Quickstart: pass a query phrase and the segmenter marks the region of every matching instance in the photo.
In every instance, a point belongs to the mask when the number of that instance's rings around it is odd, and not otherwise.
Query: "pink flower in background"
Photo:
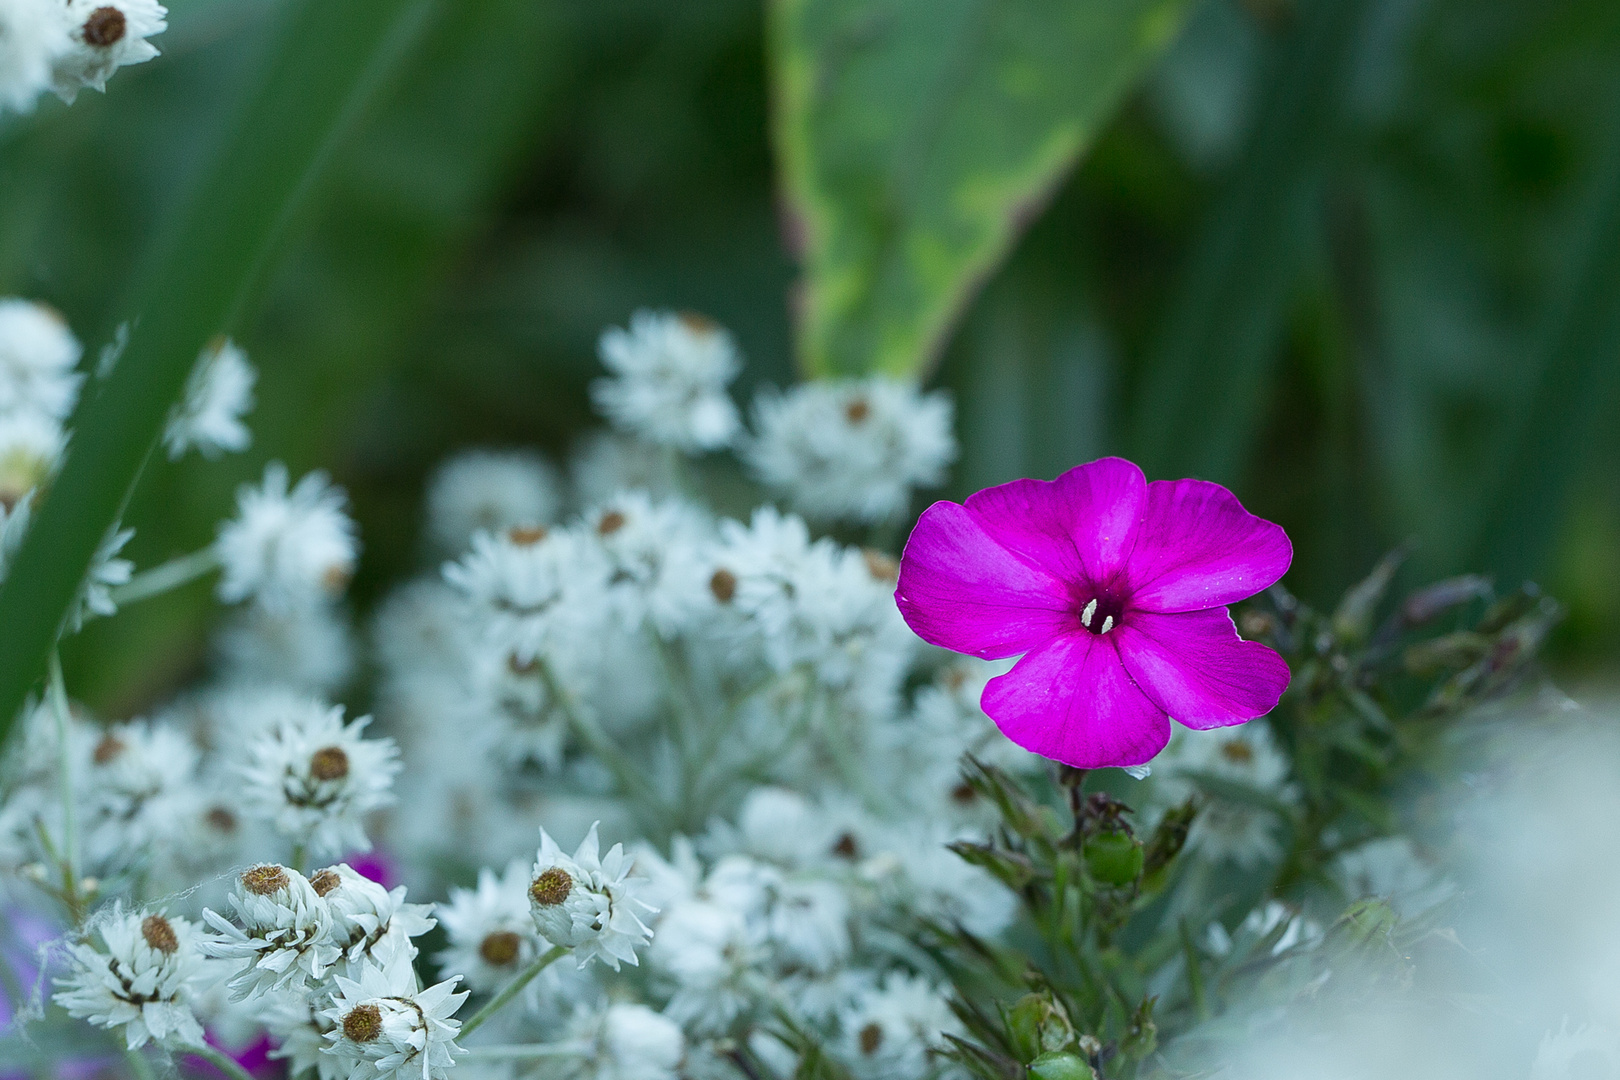
[[[1226,607],[1277,582],[1290,564],[1293,549],[1282,528],[1248,513],[1224,486],[1197,480],[1147,482],[1139,467],[1123,459],[1106,458],[1071,469],[1054,481],[1020,480],[981,491],[962,504],[938,501],[923,514],[903,550],[896,600],[909,625],[927,642],[990,660],[1024,654],[1014,668],[986,685],[981,706],[1011,740],[1030,750],[1079,768],[1141,765],[1169,741],[1171,718],[1196,730],[1233,725],[1269,713],[1288,685],[1289,669],[1277,652],[1239,637]]]

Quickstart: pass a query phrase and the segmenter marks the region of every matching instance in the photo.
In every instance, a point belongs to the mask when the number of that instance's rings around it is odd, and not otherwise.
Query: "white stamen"
[[[1093,598],[1084,608],[1081,614],[1082,625],[1087,628],[1091,627],[1092,620],[1096,609],[1098,605],[1097,599]]]
[[[1100,631],[1101,634],[1105,634],[1109,632],[1113,625],[1113,619],[1111,615],[1105,616]]]

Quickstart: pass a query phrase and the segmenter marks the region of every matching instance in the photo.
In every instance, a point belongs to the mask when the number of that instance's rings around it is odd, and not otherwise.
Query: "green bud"
[[[1095,880],[1113,886],[1126,886],[1136,881],[1142,871],[1144,860],[1142,844],[1128,832],[1111,830],[1092,835],[1085,840],[1082,853],[1088,874]]]
[[[1060,1050],[1070,1045],[1074,1037],[1073,1028],[1062,1006],[1048,995],[1032,993],[1021,998],[1010,1008],[1004,1010],[1004,1018],[1011,1047],[1019,1062],[1028,1064],[1045,1053]]]
[[[1084,1059],[1073,1053],[1060,1052],[1043,1054],[1028,1066],[1029,1076],[1035,1080],[1095,1080],[1095,1073]]]

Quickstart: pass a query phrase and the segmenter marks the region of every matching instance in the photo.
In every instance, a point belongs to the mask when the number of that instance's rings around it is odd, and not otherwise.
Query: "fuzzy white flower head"
[[[676,903],[659,920],[655,941],[649,952],[649,961],[655,971],[674,982],[675,990],[666,1010],[672,1019],[692,1030],[706,1034],[721,1034],[750,1006],[756,995],[754,988],[769,954],[765,946],[764,928],[735,907],[713,899],[696,897]]]
[[[600,358],[612,377],[594,382],[591,393],[597,408],[619,428],[648,442],[692,453],[728,446],[741,426],[738,412],[726,389],[741,368],[731,335],[707,318],[689,313],[638,311],[631,317],[629,329],[609,328],[602,336],[599,347]]]
[[[335,943],[344,950],[344,958],[352,968],[382,950],[401,949],[413,959],[417,952],[409,939],[425,934],[437,924],[430,914],[432,905],[405,903],[407,888],[402,885],[390,890],[358,873],[347,864],[338,864],[315,872],[309,879],[312,889],[325,900],[333,915]]]
[[[960,1026],[943,996],[924,979],[893,970],[884,977],[881,986],[865,990],[839,1018],[843,1035],[839,1054],[859,1080],[919,1080],[933,1072],[937,1051],[946,1048],[945,1032],[960,1032]]]
[[[224,679],[239,684],[275,685],[296,688],[308,694],[331,694],[349,682],[355,666],[354,644],[347,619],[339,606],[323,604],[270,610],[256,603],[235,609],[215,635],[213,645]]]
[[[258,1019],[275,1044],[268,1057],[286,1061],[289,1075],[306,1079],[311,1072],[320,1080],[349,1080],[352,1063],[325,1052],[328,1045],[327,1035],[333,1030],[333,1024],[323,1013],[328,1001],[323,997],[318,1000],[306,995],[278,994],[265,999],[257,1008]]]
[[[786,965],[819,974],[832,971],[848,960],[852,947],[850,930],[851,908],[849,896],[842,886],[830,880],[789,878],[775,891],[767,919],[768,936]]]
[[[429,483],[427,495],[428,527],[433,540],[444,553],[465,552],[474,534],[481,531],[496,533],[517,526],[547,526],[556,521],[561,507],[560,481],[556,469],[537,454],[526,451],[499,451],[476,449],[456,454],[437,467]]]
[[[61,421],[73,410],[82,378],[75,370],[83,350],[59,313],[45,305],[18,298],[0,298],[0,413],[36,412]]]
[[[450,1072],[461,1049],[453,1042],[462,1025],[452,1017],[469,994],[454,992],[457,976],[419,991],[408,953],[398,949],[363,965],[356,978],[335,976],[336,991],[328,1008],[322,1011],[322,1019],[330,1026],[325,1053],[348,1066],[350,1080],[381,1080],[394,1077],[439,1080]]]
[[[618,843],[602,857],[595,823],[572,856],[565,855],[544,828],[527,892],[534,923],[545,940],[573,949],[580,968],[597,958],[618,971],[621,962],[638,965],[635,948],[649,944],[651,932],[640,916],[656,913],[636,896],[637,879],[629,877],[634,864]]]
[[[675,462],[662,448],[605,430],[596,429],[585,434],[571,450],[567,465],[576,505],[587,506],[600,502],[623,490],[643,490],[658,495],[676,492],[679,487]]]
[[[641,1004],[617,1001],[602,1010],[578,1010],[569,1026],[569,1039],[589,1048],[578,1063],[572,1075],[593,1080],[676,1080],[686,1050],[684,1037],[679,1026],[672,1020]]]
[[[392,782],[400,767],[398,748],[392,739],[365,739],[361,736],[371,717],[363,717],[344,725],[342,708],[307,699],[248,744],[237,774],[243,779],[242,802],[245,811],[271,824],[279,833],[307,846],[312,853],[326,855],[371,848],[364,829],[364,816],[393,802]]]
[[[519,525],[499,534],[479,533],[473,538],[472,549],[461,560],[444,565],[444,577],[472,603],[472,615],[490,646],[525,663],[577,644],[603,623],[608,614],[608,566],[598,547],[570,530]]]
[[[56,59],[53,70],[53,89],[65,102],[72,103],[80,89],[89,88],[104,92],[106,80],[120,67],[145,62],[159,55],[159,51],[146,39],[167,30],[167,9],[154,0],[67,0],[67,14],[71,47]]]
[[[159,913],[115,913],[96,927],[105,948],[99,949],[84,941],[69,946],[73,969],[56,984],[55,1002],[73,1015],[110,1030],[122,1027],[127,1046],[133,1050],[151,1041],[167,1045],[201,1043],[204,1033],[193,1011],[192,1000],[206,976],[206,961],[199,947],[199,932],[188,920]]]
[[[0,413],[0,507],[13,507],[31,492],[41,487],[54,471],[67,441],[60,422],[48,414],[35,410]]]
[[[135,721],[110,727],[95,744],[87,777],[89,812],[84,823],[86,853],[96,865],[156,854],[183,836],[191,808],[201,794],[195,783],[201,753],[191,738],[170,723]]]
[[[123,548],[134,535],[134,529],[120,529],[116,522],[106,535],[94,555],[79,590],[68,613],[66,625],[70,631],[76,632],[93,616],[107,617],[116,613],[117,606],[112,597],[112,589],[129,581],[133,575],[134,565],[128,560],[118,557]]]
[[[705,546],[710,529],[696,507],[673,498],[656,501],[642,491],[623,491],[585,514],[585,523],[606,556],[611,568],[610,588],[614,609],[627,630],[639,631],[645,621],[667,638],[690,626],[694,614],[705,609],[709,587]]]
[[[913,488],[938,486],[958,451],[952,431],[953,405],[943,391],[923,395],[910,383],[875,377],[859,381],[805,383],[784,394],[761,394],[754,407],[756,435],[747,445],[747,459],[763,483],[786,494],[798,510],[813,518],[881,522],[895,518],[908,508]]]
[[[526,862],[513,861],[502,876],[487,868],[480,870],[476,889],[451,888],[449,903],[436,906],[439,920],[444,926],[450,945],[437,956],[441,970],[461,974],[470,990],[495,991],[533,960],[542,944],[536,933],[527,895],[530,879]]]
[[[219,338],[203,350],[187,381],[183,399],[171,412],[163,436],[170,460],[177,460],[193,446],[207,459],[216,459],[224,452],[239,452],[251,444],[251,432],[241,419],[253,408],[253,389],[258,375],[243,350],[227,338]]]
[[[303,875],[294,869],[274,864],[260,864],[241,873],[228,899],[240,928],[209,908],[204,910],[204,920],[218,932],[205,942],[204,949],[212,957],[235,962],[238,969],[229,982],[235,999],[260,999],[283,991],[304,992],[321,982],[343,951],[334,937],[336,926],[332,911]]]
[[[245,485],[238,489],[238,516],[222,526],[215,547],[224,568],[217,595],[228,604],[254,597],[272,611],[309,605],[342,593],[353,573],[358,547],[353,523],[344,511],[345,497],[341,489],[330,486],[324,472],[309,473],[290,489],[287,467],[276,461],[267,466],[261,487]]]
[[[59,55],[70,47],[66,20],[56,5],[35,0],[0,0],[0,109],[24,113],[31,111],[39,94],[49,87],[52,63]]]

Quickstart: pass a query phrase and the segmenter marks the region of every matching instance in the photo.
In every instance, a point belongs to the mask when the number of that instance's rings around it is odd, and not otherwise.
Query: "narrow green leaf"
[[[1350,55],[1355,47],[1362,0],[1310,0],[1299,5],[1291,28],[1270,44],[1257,114],[1242,156],[1194,243],[1178,288],[1172,294],[1159,335],[1150,346],[1133,415],[1131,450],[1149,476],[1195,476],[1230,483],[1236,479],[1266,412],[1268,377],[1276,361],[1287,309],[1312,248],[1320,194]]]
[[[1110,0],[1106,3],[1071,3],[1060,0],[772,0],[769,28],[775,110],[774,133],[791,234],[803,255],[797,333],[800,362],[809,374],[919,374],[937,355],[960,312],[1146,65],[1176,30],[1189,0]]]
[[[382,86],[424,23],[433,0],[350,0],[341,4],[304,0],[289,7],[259,77],[252,85],[216,162],[145,263],[132,313],[137,319],[126,350],[111,371],[92,380],[73,420],[74,439],[62,471],[47,494],[0,593],[0,739],[38,676],[98,543],[119,513],[203,344],[213,335],[231,330],[260,284],[277,242],[334,149]]]

